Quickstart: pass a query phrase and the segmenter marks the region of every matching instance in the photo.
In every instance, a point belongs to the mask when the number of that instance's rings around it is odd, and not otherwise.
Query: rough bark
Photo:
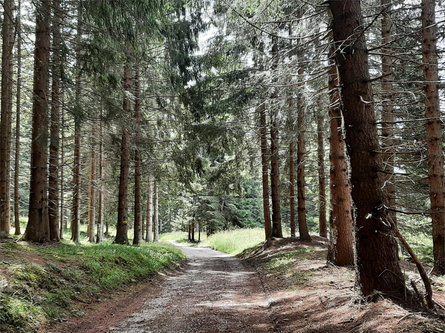
[[[60,90],[61,68],[61,59],[60,55],[61,49],[61,8],[60,0],[52,0],[53,11],[52,34],[52,81],[51,104],[50,146],[49,169],[48,211],[49,215],[50,233],[50,239],[56,241],[60,240],[59,225],[59,147],[60,141],[59,137],[60,133],[59,125],[60,117]]]
[[[278,110],[276,107],[271,110],[271,121],[270,128],[271,146],[270,150],[271,158],[271,187],[272,209],[272,237],[282,238],[281,212],[280,193],[280,184],[279,161],[279,133],[278,114]],[[273,38],[272,53],[274,59],[272,69],[276,69],[278,62],[278,41],[276,37]],[[275,90],[270,98],[273,100],[278,97],[277,91]]]
[[[99,126],[99,158],[98,179],[99,183],[98,198],[98,204],[97,227],[97,232],[96,243],[102,243],[104,234],[103,233],[103,224],[104,213],[103,209],[104,205],[103,194],[104,189],[103,184],[103,135],[102,112],[102,108],[101,111],[101,116]]]
[[[380,153],[372,90],[369,73],[368,59],[361,12],[361,2],[357,0],[346,0],[341,2],[335,1],[328,1],[333,16],[332,25],[334,43],[337,49],[336,60],[342,85],[341,93],[346,133],[346,142],[351,165],[352,198],[356,207],[356,244],[358,280],[362,291],[366,297],[376,290],[395,296],[404,296],[406,290],[403,275],[400,268],[397,253],[397,244],[392,229],[391,224],[387,222],[388,214],[384,206],[385,199],[382,189],[384,184],[382,155]]]
[[[13,82],[12,78],[13,74],[12,66],[13,62],[13,46],[14,42],[13,29],[13,9],[14,5],[13,0],[4,0],[3,5],[4,10],[2,28],[2,53],[1,96],[1,104],[0,149],[0,238],[8,237],[10,232],[10,172],[11,138],[12,112],[12,90]]]
[[[153,212],[153,220],[154,238],[154,242],[158,242],[159,240],[159,215],[158,217],[159,202],[158,185],[156,181],[154,181],[153,191],[154,193]]]
[[[294,238],[296,237],[296,227],[295,204],[295,144],[293,136],[295,128],[294,127],[294,104],[293,97],[288,97],[288,119],[290,136],[289,149],[289,195],[290,217],[290,227],[291,237]]]
[[[319,233],[321,237],[327,237],[327,230],[326,207],[326,196],[325,165],[324,160],[325,156],[324,143],[324,119],[320,103],[319,102],[318,108],[319,106],[317,117],[317,139],[318,147],[317,151],[318,159],[318,169],[319,191]]]
[[[351,189],[349,182],[348,167],[344,137],[342,119],[341,104],[337,68],[333,59],[335,51],[333,45],[330,50],[329,83],[328,81],[329,92],[330,144],[330,215],[329,219],[330,231],[330,241],[328,255],[328,260],[333,263],[339,266],[354,265],[354,242]]]
[[[140,137],[139,133],[140,115],[140,93],[139,70],[136,65],[135,74],[134,85],[135,101],[134,112],[135,122],[137,127],[135,137],[135,142],[136,148],[134,153],[135,165],[135,175],[134,212],[134,233],[133,244],[137,246],[140,242],[142,237],[141,204],[141,158],[139,150]]]
[[[48,156],[48,102],[50,46],[50,15],[51,0],[41,0],[36,2],[36,34],[34,64],[34,71],[32,125],[31,164],[30,190],[28,222],[24,237],[25,240],[39,242],[44,242],[49,240],[48,200],[47,194],[48,186],[47,172]]]
[[[435,22],[435,0],[422,0],[422,52],[424,77],[425,111],[427,120],[426,125],[427,149],[429,192],[431,205],[433,233],[433,243],[434,271],[439,274],[445,274],[445,205],[444,182],[444,164],[442,134],[442,124],[440,118],[440,112],[438,88],[439,88],[437,47],[437,26]]]
[[[64,194],[65,190],[64,183],[65,185],[64,171],[65,155],[64,157],[65,151],[65,141],[64,130],[61,131],[60,154],[60,167],[61,165],[60,172],[60,211],[59,218],[60,220],[59,225],[60,239],[64,239],[64,231],[66,227],[65,212],[65,205]],[[61,109],[61,126],[63,130],[65,123],[65,118],[64,111],[65,110]]]
[[[392,48],[391,44],[393,40],[392,33],[391,4],[392,0],[381,0],[381,6],[386,9],[382,14],[382,54],[381,58],[382,64],[382,150],[385,154],[384,169],[386,177],[385,181],[386,201],[386,205],[391,208],[396,209],[396,197],[395,180],[394,167],[395,157],[394,134],[393,126],[394,122],[394,112],[393,87],[392,83],[394,80],[392,54]],[[396,211],[391,211],[391,217],[396,224]]]
[[[152,217],[153,208],[152,210],[153,204],[153,183],[151,177],[149,176],[147,187],[147,203],[146,214],[147,218],[146,227],[146,241],[148,242],[152,242],[153,240],[153,215]]]
[[[114,242],[118,244],[128,244],[128,189],[129,177],[130,155],[130,135],[125,124],[122,123],[121,148],[120,177],[118,203],[118,216],[116,236]],[[131,70],[128,64],[124,66],[123,85],[124,94],[123,103],[124,119],[131,111],[131,104],[128,95],[131,91]]]
[[[17,24],[16,28],[17,44],[16,48],[17,60],[17,71],[16,94],[16,117],[15,140],[15,154],[14,177],[14,213],[15,231],[15,235],[20,235],[21,233],[20,219],[19,188],[20,160],[20,139],[21,133],[20,128],[21,124],[21,87],[22,79],[21,75],[22,69],[22,44],[21,37],[22,39],[21,16],[21,0],[18,0],[17,5]]]
[[[267,138],[267,127],[266,114],[265,103],[263,102],[258,108],[260,119],[260,136],[261,152],[262,174],[262,182],[263,204],[264,223],[265,235],[266,240],[270,240],[272,233],[271,218],[270,213],[269,188],[268,173],[269,175],[268,169],[269,171],[268,164],[269,162]]]

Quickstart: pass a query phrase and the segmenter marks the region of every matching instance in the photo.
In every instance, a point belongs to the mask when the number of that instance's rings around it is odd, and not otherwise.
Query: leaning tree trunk
[[[387,201],[386,205],[392,209],[396,208],[396,197],[395,180],[394,167],[395,157],[394,134],[393,125],[394,127],[394,114],[393,83],[394,79],[392,55],[392,48],[391,44],[393,40],[392,31],[391,6],[391,0],[381,0],[381,6],[386,9],[382,14],[382,42],[383,46],[381,59],[382,63],[382,150],[385,156],[384,165],[384,172],[386,177],[385,188],[387,195]],[[396,213],[393,209],[390,213],[393,220],[396,224]]]
[[[21,133],[20,129],[21,113],[21,86],[22,80],[21,76],[22,66],[22,44],[21,37],[22,39],[21,16],[21,0],[18,0],[17,7],[17,24],[16,28],[17,44],[17,66],[16,99],[16,117],[15,140],[15,155],[14,178],[14,213],[15,231],[15,235],[20,235],[21,233],[20,219],[19,188],[20,159],[20,139]]]
[[[154,181],[153,191],[154,193],[153,212],[153,220],[154,238],[154,242],[158,242],[159,240],[159,211],[158,213],[159,205],[159,201],[158,186],[157,181]]]
[[[348,167],[344,137],[342,119],[341,104],[337,68],[333,59],[335,50],[333,46],[330,49],[329,59],[330,63],[329,70],[329,80],[328,84],[329,90],[330,146],[330,210],[329,224],[330,226],[330,240],[328,254],[328,260],[333,263],[339,266],[354,265],[354,241],[352,207],[351,189],[349,184]]]
[[[140,120],[140,90],[139,73],[139,69],[136,65],[135,73],[134,86],[135,99],[134,112],[135,122],[137,127],[135,137],[135,144],[136,148],[134,153],[135,163],[135,171],[134,208],[134,235],[133,244],[137,246],[140,242],[142,237],[141,204],[141,158],[139,150],[140,138],[139,132]]]
[[[129,176],[130,154],[130,136],[126,124],[122,124],[121,156],[120,171],[119,193],[118,200],[118,216],[116,236],[114,242],[118,244],[128,244],[128,190]],[[129,65],[124,65],[123,86],[124,91],[123,106],[123,110],[125,114],[123,118],[125,119],[131,111],[131,104],[128,95],[131,91],[131,70]]]
[[[267,133],[267,127],[266,114],[265,103],[263,102],[258,108],[260,119],[260,136],[261,152],[262,174],[263,209],[265,236],[266,240],[270,240],[272,233],[270,211],[269,192],[268,169],[268,156]]]
[[[362,291],[365,296],[370,295],[376,290],[392,295],[403,296],[405,292],[404,276],[401,271],[397,254],[397,245],[391,225],[388,221],[388,213],[384,207],[385,199],[382,189],[384,184],[382,156],[379,152],[379,145],[371,82],[369,74],[368,57],[366,46],[360,0],[354,0],[336,1],[330,0],[329,4],[333,17],[332,28],[334,41],[336,49],[336,60],[342,85],[341,94],[346,132],[346,141],[351,167],[352,198],[356,207],[356,244],[358,280]]]
[[[10,232],[10,165],[11,143],[12,105],[12,89],[13,83],[12,79],[13,69],[12,71],[14,38],[13,25],[13,10],[14,4],[13,0],[4,0],[3,5],[4,9],[2,29],[2,61],[1,104],[0,146],[0,238],[8,237]]]
[[[152,210],[153,204],[153,183],[151,177],[152,176],[149,176],[147,190],[147,202],[146,215],[147,219],[146,224],[146,241],[148,242],[152,242],[153,240],[153,215],[152,217],[153,208]]]
[[[60,89],[61,67],[61,59],[60,55],[61,49],[61,34],[60,30],[61,24],[61,13],[60,0],[52,0],[54,14],[53,16],[52,33],[53,37],[52,54],[52,83],[51,106],[50,146],[49,169],[48,211],[49,215],[50,233],[50,239],[56,241],[60,241],[59,226],[59,169],[59,139],[60,131],[59,127],[60,115]]]
[[[435,22],[435,0],[422,0],[422,49],[424,78],[425,110],[427,121],[426,125],[427,147],[428,177],[430,190],[429,192],[431,205],[433,233],[433,243],[434,271],[439,274],[445,274],[445,209],[444,176],[444,164],[442,130],[442,123],[440,117],[440,112],[438,88],[439,88],[438,66],[437,49],[436,45],[437,41],[437,26]]]
[[[318,159],[318,169],[319,191],[319,233],[321,237],[327,237],[327,231],[326,208],[326,199],[325,168],[324,157],[325,159],[324,142],[324,119],[321,106],[320,100],[319,103],[317,118],[317,139],[318,147],[317,151]]]
[[[36,3],[37,8],[36,13],[36,32],[35,53],[34,72],[32,134],[31,155],[31,166],[30,189],[28,222],[24,237],[24,240],[39,242],[44,242],[49,240],[50,236],[48,216],[48,199],[47,195],[48,185],[47,173],[48,155],[48,105],[50,45],[50,36],[51,0],[41,0]]]

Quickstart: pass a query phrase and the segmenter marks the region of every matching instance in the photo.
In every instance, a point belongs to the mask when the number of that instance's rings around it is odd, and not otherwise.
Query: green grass
[[[78,304],[94,302],[100,299],[100,295],[105,294],[154,274],[184,259],[182,252],[172,246],[165,244],[143,244],[139,247],[108,244],[98,245],[94,244],[78,245],[69,244],[51,245],[30,245],[26,243],[0,243],[0,250],[2,257],[0,263],[0,331],[11,332],[35,332],[41,324],[49,320],[59,320],[68,315],[81,315],[82,311],[78,311]]]
[[[219,251],[230,254],[238,254],[246,249],[257,245],[263,242],[265,237],[264,233],[264,229],[260,228],[255,228],[251,229],[239,229],[227,231],[220,232],[210,236],[203,244],[204,245],[209,246]]]

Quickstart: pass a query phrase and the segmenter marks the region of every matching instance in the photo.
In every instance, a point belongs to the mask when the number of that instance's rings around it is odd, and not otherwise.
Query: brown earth
[[[339,332],[445,332],[445,324],[439,315],[429,315],[421,311],[408,309],[382,297],[376,302],[370,303],[363,302],[356,291],[354,273],[351,268],[340,268],[326,264],[326,240],[316,236],[312,244],[293,240],[276,240],[243,254],[244,260],[208,249],[179,246],[188,257],[188,264],[180,270],[171,273],[164,278],[152,281],[149,285],[140,285],[113,298],[104,301],[94,308],[86,309],[87,316],[41,330],[43,332],[127,332],[131,333],[148,332],[210,332]],[[435,301],[445,304],[443,285],[435,281]],[[417,278],[409,263],[405,263],[404,267],[411,279]]]

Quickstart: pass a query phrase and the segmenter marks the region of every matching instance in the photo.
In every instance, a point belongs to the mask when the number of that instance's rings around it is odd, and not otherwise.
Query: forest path
[[[150,332],[273,332],[273,325],[269,319],[269,303],[261,286],[261,282],[256,271],[242,263],[238,258],[218,252],[208,248],[199,248],[184,246],[174,243],[174,245],[180,248],[188,258],[188,263],[183,273],[167,277],[161,285],[162,291],[154,298],[148,298],[144,301],[142,310],[134,313],[115,328],[110,329],[111,332],[126,332],[131,333]]]
[[[71,332],[82,333],[103,333],[107,332],[120,333],[160,332],[179,333],[259,332],[277,332],[268,299],[264,291],[259,275],[255,269],[245,264],[239,258],[206,248],[190,247],[171,242],[186,254],[187,262],[182,269],[169,273],[164,277],[130,288],[117,297],[103,301],[92,308],[86,307],[86,315],[39,331],[47,333]]]

